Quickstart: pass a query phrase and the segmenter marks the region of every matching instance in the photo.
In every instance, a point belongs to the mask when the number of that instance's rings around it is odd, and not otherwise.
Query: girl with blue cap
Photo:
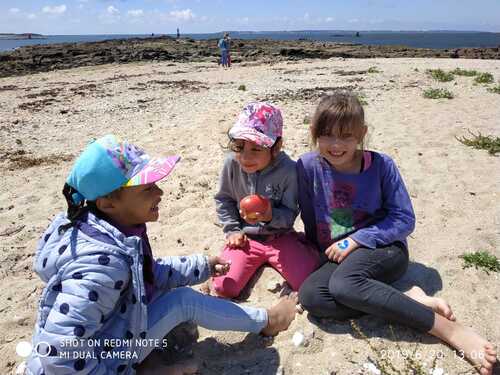
[[[145,360],[152,351],[166,347],[165,335],[181,322],[192,321],[208,329],[243,331],[274,335],[288,327],[295,315],[296,296],[286,297],[270,309],[243,307],[229,301],[203,295],[186,286],[200,283],[212,276],[226,274],[231,264],[220,258],[198,255],[153,259],[145,223],[157,221],[159,216],[159,206],[163,192],[156,183],[170,174],[180,157],[152,158],[136,146],[107,135],[90,144],[75,162],[63,190],[68,206],[67,212],[59,214],[44,233],[37,247],[34,266],[37,273],[46,284],[39,303],[38,316],[33,336],[33,351],[27,361],[26,370],[27,374],[124,374],[147,373],[149,360]],[[184,373],[195,373],[196,367],[184,368]],[[158,371],[169,373],[169,367],[162,366]]]

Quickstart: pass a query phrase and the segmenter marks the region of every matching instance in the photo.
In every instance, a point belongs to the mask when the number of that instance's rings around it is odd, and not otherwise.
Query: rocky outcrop
[[[170,37],[157,37],[159,38],[111,40],[101,42],[53,44],[22,47],[14,51],[0,53],[0,77],[19,75],[85,66],[143,61],[207,61],[218,62],[219,52],[216,39],[196,41],[188,38],[175,39]],[[233,40],[232,45],[231,58],[234,63],[245,61],[266,61],[295,60],[313,58],[327,59],[332,57],[357,58],[388,57],[386,58],[403,57],[469,58],[474,59],[500,59],[500,48],[426,49],[411,48],[403,46],[372,46],[301,40],[291,41],[265,40]]]

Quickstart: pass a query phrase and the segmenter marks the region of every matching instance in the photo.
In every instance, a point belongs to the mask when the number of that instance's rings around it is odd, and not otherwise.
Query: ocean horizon
[[[327,42],[350,43],[365,45],[392,45],[405,46],[413,48],[433,48],[446,49],[500,47],[500,33],[479,31],[451,31],[445,30],[423,31],[393,31],[389,30],[383,31],[343,30],[301,30],[297,31],[228,31],[234,39],[306,40]],[[117,39],[148,38],[152,37],[165,36],[175,37],[175,34],[98,34],[76,35],[45,35],[40,39],[0,39],[0,51],[10,51],[24,46],[44,44],[94,42]],[[181,34],[181,37],[188,37],[196,40],[215,39],[222,37],[222,32],[210,33]]]

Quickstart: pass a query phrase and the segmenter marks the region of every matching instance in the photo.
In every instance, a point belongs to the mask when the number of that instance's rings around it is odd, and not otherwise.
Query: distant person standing
[[[229,52],[230,43],[229,38],[229,34],[226,32],[223,37],[219,40],[218,44],[221,54],[220,64],[224,67],[230,67]]]
[[[180,37],[180,32],[179,28],[177,28],[177,31],[176,36],[178,40]]]
[[[231,48],[231,39],[228,33],[225,33],[224,39],[226,40],[227,52],[227,67],[231,67],[231,56],[230,52]]]

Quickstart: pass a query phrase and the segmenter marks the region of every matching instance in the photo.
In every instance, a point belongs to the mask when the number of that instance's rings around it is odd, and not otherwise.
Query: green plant
[[[369,73],[380,73],[380,69],[379,71],[377,67],[371,67],[366,71]]]
[[[443,82],[448,82],[454,80],[454,76],[452,73],[448,73],[440,69],[431,69],[427,70],[427,72],[431,77],[438,81]]]
[[[491,88],[488,88],[488,91],[494,93],[500,94],[500,84],[498,84],[498,85]]]
[[[466,70],[459,68],[457,68],[450,72],[451,74],[462,76],[466,76],[471,77],[469,76],[474,76],[478,75],[478,72],[474,70]]]
[[[366,96],[363,94],[357,94],[357,98],[361,105],[365,106],[368,105],[368,101],[366,100]]]
[[[489,73],[479,73],[476,77],[474,81],[477,83],[484,84],[492,83],[494,80],[493,75]]]
[[[469,268],[474,266],[476,269],[481,268],[488,274],[490,273],[488,271],[496,272],[500,272],[500,262],[498,258],[494,255],[490,254],[486,251],[477,251],[479,252],[467,253],[463,254],[459,257],[463,259],[464,263],[463,268]]]
[[[428,89],[424,91],[423,95],[425,98],[434,99],[439,99],[443,98],[447,99],[451,99],[455,96],[449,91],[444,89]]]
[[[464,136],[460,137],[456,137],[457,140],[464,145],[472,147],[476,149],[480,149],[487,150],[489,154],[494,155],[500,152],[500,137],[494,137],[489,135],[484,137],[481,133],[475,134],[468,130],[472,137],[473,138],[467,138]]]
[[[241,84],[238,88],[238,90],[242,91],[246,91],[246,86],[242,84],[242,86]]]

